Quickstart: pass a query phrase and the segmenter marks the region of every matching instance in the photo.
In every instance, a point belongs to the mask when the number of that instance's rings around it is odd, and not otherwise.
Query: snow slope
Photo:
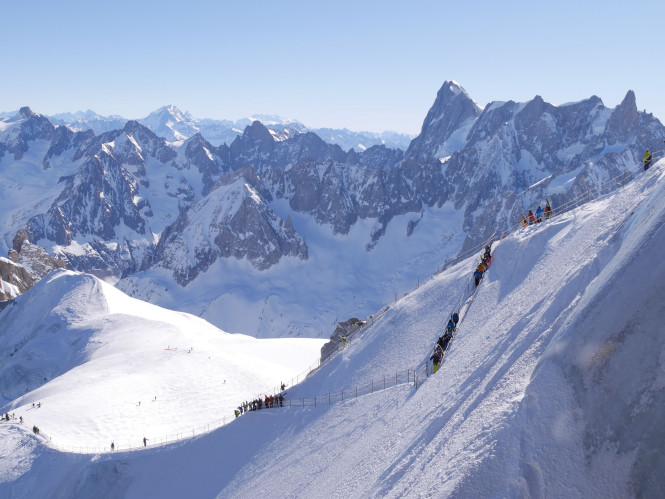
[[[257,340],[250,337],[225,333],[199,318],[183,313],[173,312],[128,297],[113,287],[92,276],[65,271],[51,273],[1,314],[0,351],[4,352],[0,365],[0,401],[3,411],[23,416],[29,426],[36,424],[49,438],[52,444],[62,448],[104,449],[114,440],[120,448],[139,444],[144,435],[154,442],[188,432],[200,433],[204,428],[219,426],[230,419],[239,403],[262,392],[272,393],[282,380],[289,381],[317,361],[323,340]],[[189,406],[202,406],[196,411],[184,410]]]
[[[0,423],[0,497],[259,497],[267,494],[285,497],[660,497],[665,494],[662,421],[665,415],[665,337],[663,333],[665,263],[657,256],[665,243],[665,162],[661,162],[619,191],[541,225],[520,230],[495,245],[494,262],[462,318],[459,330],[440,371],[414,385],[405,384],[340,403],[250,413],[202,437],[140,451],[95,455],[54,453],[22,428]],[[449,313],[469,296],[468,277],[475,264],[473,257],[446,271],[392,305],[387,312],[305,382],[287,391],[291,401],[365,384],[396,371],[422,367]],[[207,409],[205,405],[184,399],[180,410],[194,415]],[[41,422],[44,428],[56,423],[48,417]]]

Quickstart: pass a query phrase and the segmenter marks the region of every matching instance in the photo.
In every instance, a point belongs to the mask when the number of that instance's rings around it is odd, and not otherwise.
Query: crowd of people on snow
[[[244,402],[234,410],[234,413],[236,418],[248,412],[271,408],[283,407],[286,393],[285,390],[286,386],[283,382],[281,385],[281,392],[276,395],[266,395],[263,397],[258,397],[253,400]]]
[[[445,354],[456,331],[460,319],[458,312],[453,312],[445,328],[443,335],[439,337],[435,346],[434,351],[430,358],[433,363],[433,373],[437,372]],[[491,241],[485,247],[484,253],[480,255],[481,260],[474,272],[474,278],[475,286],[478,286],[484,274],[491,264],[493,260],[491,252]]]

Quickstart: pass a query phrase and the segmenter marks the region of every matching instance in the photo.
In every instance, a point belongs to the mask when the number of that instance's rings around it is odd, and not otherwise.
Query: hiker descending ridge
[[[438,344],[435,346],[433,355],[429,359],[433,361],[433,373],[436,373],[438,371],[439,365],[443,356],[443,351],[441,345]]]
[[[647,148],[644,155],[643,159],[644,169],[645,171],[648,170],[651,165],[652,155],[649,148]]]
[[[444,354],[447,349],[449,344],[453,337],[452,333],[448,331],[446,331],[443,336],[439,337],[439,339],[437,343],[441,348]]]
[[[488,268],[491,264],[491,242],[485,246],[485,250],[483,258],[484,264],[485,262],[485,267]]]
[[[545,218],[547,220],[549,220],[550,217],[552,212],[549,199],[548,197],[546,200],[546,206],[544,210]]]
[[[451,317],[447,324],[446,330],[449,334],[450,333],[454,332],[456,328],[456,324],[453,319],[451,314]]]

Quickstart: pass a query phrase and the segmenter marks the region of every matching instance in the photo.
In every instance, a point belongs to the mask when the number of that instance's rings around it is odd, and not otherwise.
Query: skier
[[[111,451],[114,451],[115,448],[114,443],[113,441],[111,444]]]
[[[652,156],[650,151],[648,147],[646,150],[643,158],[644,168],[645,171],[648,170],[651,165],[651,162]]]
[[[552,211],[551,208],[549,199],[547,197],[546,202],[546,206],[544,211],[546,220],[549,220]]]
[[[443,351],[440,345],[438,343],[435,347],[433,355],[429,359],[433,361],[433,373],[436,373],[438,370],[440,361],[441,361],[443,355]]]
[[[143,439],[144,447],[148,446],[147,445],[147,440],[148,440],[145,436]]]
[[[533,210],[529,210],[528,215],[528,224],[530,225],[534,224],[535,220],[535,217],[532,211]]]
[[[523,214],[521,220],[522,226],[523,228],[527,226],[527,219]]]
[[[456,325],[451,316],[451,317],[447,324],[447,328],[446,329],[448,333],[451,333],[455,331],[456,327]]]
[[[543,210],[540,205],[537,209],[536,212],[536,223],[541,223],[543,218],[543,214],[544,214]]]
[[[347,340],[346,336],[342,336],[341,341],[342,339],[342,348],[344,348],[347,344]]]

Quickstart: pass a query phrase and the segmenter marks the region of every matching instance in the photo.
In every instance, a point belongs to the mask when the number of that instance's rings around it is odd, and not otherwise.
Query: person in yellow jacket
[[[643,158],[644,168],[645,171],[648,170],[651,165],[651,161],[652,157],[650,150],[647,148],[646,150]]]
[[[528,222],[527,221],[526,217],[523,215],[521,219],[522,226],[523,228],[526,227]]]

